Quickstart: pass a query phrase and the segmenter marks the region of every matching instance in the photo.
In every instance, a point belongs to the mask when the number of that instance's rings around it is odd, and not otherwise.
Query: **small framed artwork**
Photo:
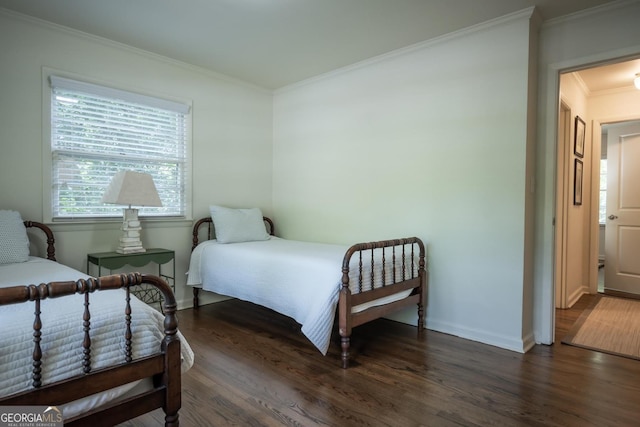
[[[582,195],[583,167],[583,163],[580,159],[575,159],[574,178],[574,198],[573,205],[582,205]]]
[[[584,156],[585,134],[585,122],[577,115],[575,119],[574,146],[574,154],[581,158]]]

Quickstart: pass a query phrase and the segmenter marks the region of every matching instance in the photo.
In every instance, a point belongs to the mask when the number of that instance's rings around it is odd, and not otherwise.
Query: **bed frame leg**
[[[179,425],[179,419],[177,414],[169,416],[168,414],[165,418],[165,427],[178,427]]]
[[[199,307],[199,288],[195,287],[193,289],[193,305],[194,309],[198,309]]]
[[[350,355],[349,353],[350,341],[350,337],[348,336],[344,336],[342,337],[341,338],[341,344],[342,352],[341,356],[342,360],[342,366],[343,370],[348,368]]]

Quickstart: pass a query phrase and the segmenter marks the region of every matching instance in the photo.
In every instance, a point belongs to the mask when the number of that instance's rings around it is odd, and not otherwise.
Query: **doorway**
[[[640,118],[640,101],[624,108],[631,98],[638,99],[633,86],[633,76],[640,71],[640,59],[632,59],[560,74],[560,106],[558,112],[558,119],[556,179],[556,225],[554,241],[555,253],[555,299],[557,308],[569,308],[585,293],[597,294],[601,275],[599,267],[605,257],[600,245],[601,223],[599,202],[601,143],[606,147],[606,142],[601,138],[602,127],[607,128],[606,124]],[[576,149],[577,137],[580,131],[577,126],[584,121],[585,140],[583,153]],[[621,75],[625,76],[624,87],[614,88],[608,87]],[[580,183],[583,190],[580,200],[576,201],[576,186]],[[582,181],[576,181],[581,173]],[[640,239],[637,247],[640,252]],[[607,108],[608,104],[615,106]]]

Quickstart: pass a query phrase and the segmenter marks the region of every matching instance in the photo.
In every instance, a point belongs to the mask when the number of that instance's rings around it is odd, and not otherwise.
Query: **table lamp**
[[[149,206],[160,207],[162,204],[151,175],[132,171],[119,171],[112,179],[109,186],[103,196],[101,201],[105,203],[123,205],[128,205],[128,208],[123,208],[123,222],[122,226],[123,234],[119,241],[119,245],[116,251],[124,254],[146,252],[140,239],[141,224],[138,218],[138,209],[131,206]]]

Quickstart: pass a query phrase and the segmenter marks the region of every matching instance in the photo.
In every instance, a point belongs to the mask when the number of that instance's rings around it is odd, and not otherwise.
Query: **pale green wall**
[[[19,210],[25,219],[41,221],[43,217],[43,163],[49,160],[42,158],[43,130],[43,67],[52,68],[123,88],[192,102],[193,172],[193,216],[197,218],[207,215],[209,203],[259,206],[267,212],[271,211],[272,139],[272,93],[216,74],[101,39],[0,11],[0,185],[0,208]],[[59,261],[84,271],[87,253],[115,249],[120,232],[118,222],[93,224],[55,224]],[[191,245],[191,218],[187,221],[143,223],[143,243],[148,247],[166,247],[177,251],[177,297],[181,305],[191,304],[191,289],[184,290],[185,277]]]
[[[276,92],[274,103],[274,210],[283,236],[296,239],[345,243],[417,235],[428,245],[429,281],[427,324],[430,328],[520,351],[528,344],[523,342],[523,297],[524,277],[525,251],[532,242],[525,242],[526,143],[528,135],[530,11],[531,10],[445,38],[401,51]],[[415,309],[398,318],[415,323]],[[527,321],[527,335],[531,335],[531,321]]]

